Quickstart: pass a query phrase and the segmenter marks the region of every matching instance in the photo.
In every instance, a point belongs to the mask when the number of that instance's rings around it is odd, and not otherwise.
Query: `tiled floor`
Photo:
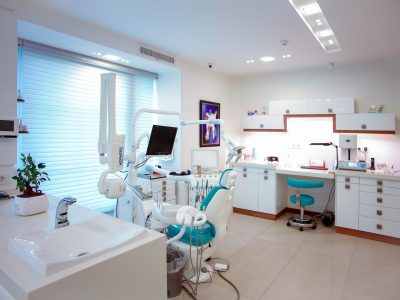
[[[238,287],[243,300],[255,299],[288,300],[316,299],[320,300],[331,299],[355,300],[357,299],[370,300],[400,299],[400,246],[392,245],[339,234],[335,233],[334,229],[325,227],[320,222],[316,230],[307,230],[302,232],[286,226],[287,215],[276,221],[271,221],[238,214],[233,214],[229,222],[228,233],[224,241],[219,247],[214,257],[228,258],[230,262],[230,270],[223,274]],[[236,292],[216,274],[213,274],[213,282],[199,285],[197,299],[236,299]],[[191,299],[184,291],[178,297],[172,298],[178,300]]]

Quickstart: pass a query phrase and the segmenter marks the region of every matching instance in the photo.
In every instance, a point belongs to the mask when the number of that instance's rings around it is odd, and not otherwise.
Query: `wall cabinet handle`
[[[333,109],[332,108],[328,108],[328,113],[332,113],[333,111]]]
[[[376,229],[381,230],[383,229],[383,226],[381,224],[377,224],[376,227]]]
[[[290,114],[290,110],[288,109],[285,110],[286,114]]]
[[[383,198],[377,198],[377,203],[383,203]]]
[[[367,125],[366,124],[362,124],[361,127],[361,129],[367,129]]]
[[[350,182],[350,178],[349,177],[345,177],[345,182],[348,183]]]
[[[377,183],[378,186],[382,186],[383,185],[383,181],[382,180],[378,180]]]
[[[350,189],[350,185],[346,184],[345,186],[346,187],[344,188],[349,190]]]
[[[383,214],[381,210],[377,210],[376,212],[378,216],[382,216]]]
[[[259,124],[260,129],[261,128],[264,128],[264,124]]]
[[[381,188],[377,188],[377,193],[382,193],[383,191],[383,189]]]

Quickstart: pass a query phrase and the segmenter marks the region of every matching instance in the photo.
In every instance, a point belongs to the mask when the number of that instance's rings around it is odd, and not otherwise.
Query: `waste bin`
[[[170,247],[167,247],[167,294],[168,298],[177,297],[181,292],[182,288],[181,286],[184,268],[187,260],[187,256],[184,252],[174,249]]]

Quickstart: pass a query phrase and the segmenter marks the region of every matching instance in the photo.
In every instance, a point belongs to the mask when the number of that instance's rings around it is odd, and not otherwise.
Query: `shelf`
[[[25,102],[25,100],[20,98],[17,98],[17,102],[21,103]]]
[[[27,134],[30,132],[28,131],[19,131],[19,134]]]

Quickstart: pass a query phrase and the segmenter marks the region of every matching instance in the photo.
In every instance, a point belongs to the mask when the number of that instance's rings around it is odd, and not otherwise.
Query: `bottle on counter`
[[[255,147],[253,147],[252,152],[252,160],[256,160],[256,152]]]

